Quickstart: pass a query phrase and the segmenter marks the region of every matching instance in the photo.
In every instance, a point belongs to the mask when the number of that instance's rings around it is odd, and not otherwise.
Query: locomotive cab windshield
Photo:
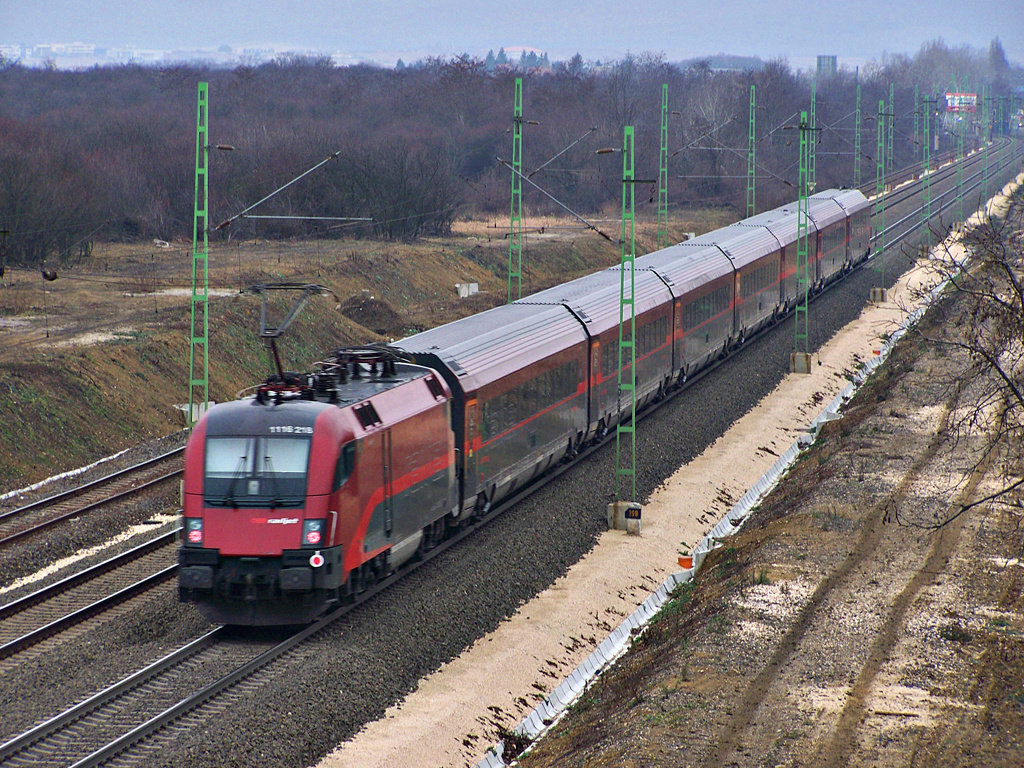
[[[209,437],[206,442],[204,481],[204,500],[207,506],[240,508],[302,507],[305,501],[310,444],[309,437],[284,436]]]

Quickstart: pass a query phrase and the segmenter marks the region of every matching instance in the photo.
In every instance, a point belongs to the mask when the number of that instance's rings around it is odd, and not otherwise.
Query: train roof
[[[687,244],[680,244],[653,252],[636,260],[636,266],[654,272],[669,285],[674,296],[679,298],[709,282],[727,275],[732,275],[733,269],[732,264],[717,246],[707,244],[697,248]]]
[[[562,304],[544,308],[529,304],[508,304],[421,333],[400,341],[393,345],[410,354],[415,362],[433,367],[440,364],[454,375],[447,380],[457,382],[464,392],[471,392],[514,371],[541,361],[557,353],[586,342],[586,336],[580,323]]]
[[[681,244],[684,247],[696,247],[714,245],[721,249],[730,259],[736,268],[741,268],[767,255],[779,250],[781,244],[767,229],[734,224],[710,232]]]
[[[341,408],[371,399],[375,396],[421,378],[434,374],[432,369],[419,365],[396,361],[393,367],[385,373],[383,366],[370,368],[367,364],[360,363],[357,377],[351,374],[351,364],[346,367],[345,375],[341,376],[336,368],[297,376],[298,385],[281,388],[280,394],[272,385],[267,391],[243,398],[215,405],[207,412],[207,434],[248,434],[247,430],[258,433],[268,425],[281,424],[312,424],[318,414],[326,408],[337,407]]]
[[[589,335],[596,335],[618,325],[622,275],[620,267],[616,266],[520,299],[515,304],[534,305],[565,305],[584,325]],[[672,295],[665,283],[654,273],[638,268],[635,272],[634,287],[636,314],[640,315],[665,304],[671,300]]]
[[[869,203],[865,196],[857,189],[829,189],[812,196],[812,199],[824,198],[832,199],[843,208],[847,215],[851,215],[869,206]]]
[[[794,243],[798,235],[798,212],[795,205],[786,205],[756,215],[743,220],[734,226],[747,227],[762,227],[771,233],[781,245]],[[809,221],[808,233],[815,231],[813,221]]]
[[[285,400],[280,404],[259,402],[253,396],[244,399],[215,404],[204,415],[206,436],[221,436],[256,435],[267,434],[269,429],[274,426],[312,426],[319,414],[332,406],[324,402],[294,399]]]
[[[813,196],[808,198],[808,216],[814,223],[819,231],[840,221],[845,221],[847,213],[832,197]]]

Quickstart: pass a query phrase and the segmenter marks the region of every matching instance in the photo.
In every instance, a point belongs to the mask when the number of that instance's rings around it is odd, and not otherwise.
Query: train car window
[[[685,329],[690,330],[697,328],[718,315],[728,310],[730,301],[730,290],[729,285],[723,285],[711,292],[690,302],[684,309],[684,321]]]
[[[481,438],[487,441],[524,422],[553,405],[570,397],[576,392],[579,382],[579,365],[577,360],[548,370],[508,391],[482,403]]]
[[[480,435],[483,440],[487,440],[491,433],[491,427],[489,421],[489,417],[491,409],[491,403],[488,401],[484,401],[480,406]],[[472,434],[469,438],[472,439]]]
[[[349,442],[342,447],[336,466],[333,489],[335,491],[341,488],[353,473],[355,465],[356,446],[354,442]]]
[[[618,363],[618,340],[616,339],[609,342],[602,350],[602,361],[601,370],[603,378],[607,378],[616,372]]]

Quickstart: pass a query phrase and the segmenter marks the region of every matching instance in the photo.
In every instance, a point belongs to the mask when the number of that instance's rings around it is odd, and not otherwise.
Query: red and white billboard
[[[947,106],[947,112],[952,112],[956,113],[963,112],[968,112],[973,113],[977,112],[977,93],[957,93],[947,92],[945,95]]]

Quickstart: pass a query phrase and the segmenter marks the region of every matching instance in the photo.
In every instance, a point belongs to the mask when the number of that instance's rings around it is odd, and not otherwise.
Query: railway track
[[[887,212],[899,205],[902,212],[897,220],[888,225],[885,230],[887,248],[900,245],[901,241],[920,230],[923,225],[921,217],[923,205],[915,204],[911,206],[909,211],[903,209],[921,192],[918,188],[922,182],[918,180],[913,186],[891,205],[886,205]],[[957,187],[954,183],[943,189],[942,185],[955,175],[955,167],[952,172],[932,181],[931,217],[929,223],[941,221],[942,213],[957,204]],[[1019,146],[1014,152],[1011,140],[1007,140],[996,149],[996,164],[988,169],[989,180],[1022,158],[1022,150]],[[984,159],[979,157],[965,167],[964,196],[981,189],[985,182],[985,171],[983,167],[975,167]],[[970,169],[974,171],[971,175],[965,175]]]
[[[909,168],[902,170],[885,182],[890,191],[885,194],[885,210],[887,211],[896,206],[919,195],[923,186],[923,177],[919,176],[920,169]],[[994,141],[992,145],[965,157],[963,167],[965,171],[984,160],[985,153],[999,155],[1012,144],[1012,139],[1002,137]],[[929,175],[930,185],[942,184],[957,174],[955,162],[948,162],[954,159],[950,156],[945,158],[946,164],[935,167]],[[863,193],[870,198],[875,194],[875,183],[859,187]],[[907,185],[908,181],[915,182]]]
[[[212,697],[211,691],[238,681],[241,670],[260,667],[269,659],[281,654],[289,641],[255,640],[219,627],[150,665],[0,746],[0,763],[6,766],[82,766],[99,765],[173,721],[191,703]]]
[[[182,472],[179,461],[184,450],[180,448],[110,474],[91,482],[0,514],[0,547],[6,546],[59,524],[113,503],[130,497],[180,476]]]
[[[9,658],[17,656],[19,662],[24,661],[31,651],[49,639],[65,633],[76,635],[88,630],[90,620],[164,584],[176,575],[176,549],[180,528],[175,528],[140,545],[19,599],[0,607],[0,672],[10,666]]]

